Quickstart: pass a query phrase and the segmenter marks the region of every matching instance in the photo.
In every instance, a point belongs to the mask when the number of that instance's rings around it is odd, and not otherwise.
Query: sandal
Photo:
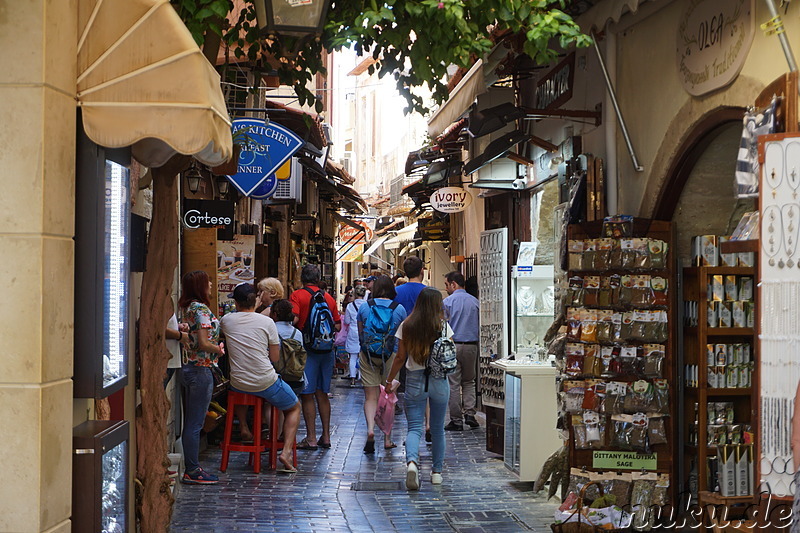
[[[395,448],[397,448],[397,445],[393,442],[391,442],[390,445],[384,445],[384,449],[387,450]]]
[[[374,454],[375,448],[375,444],[374,439],[372,440],[367,440],[363,450],[365,454]]]
[[[316,450],[320,447],[317,445],[310,445],[306,437],[301,442],[297,443],[296,448],[302,450]]]
[[[323,449],[330,449],[331,447],[331,443],[329,442],[325,443],[318,441],[318,446]]]

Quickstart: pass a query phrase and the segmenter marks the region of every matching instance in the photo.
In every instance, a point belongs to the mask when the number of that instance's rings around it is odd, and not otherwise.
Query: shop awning
[[[598,3],[588,11],[582,15],[578,17],[576,21],[582,31],[587,33],[594,29],[598,31],[602,30],[608,22],[617,23],[623,15],[629,12],[635,14],[641,4],[648,3],[648,0],[605,0]]]
[[[428,133],[431,138],[436,138],[449,126],[460,118],[469,108],[478,96],[486,91],[483,68],[484,61],[479,58],[450,94],[449,98],[434,112],[428,122]]]
[[[369,256],[375,253],[378,248],[388,240],[390,236],[387,235],[380,238],[373,242],[369,247],[364,253],[365,256]]]
[[[206,165],[217,165],[230,158],[232,151],[230,123],[217,72],[205,58],[186,27],[167,0],[79,0],[79,24],[77,98],[87,135],[97,144],[112,148],[132,146],[135,157],[146,166],[160,167],[176,153],[191,155]]]
[[[397,249],[404,243],[412,240],[418,228],[418,223],[416,222],[399,231],[391,238],[384,242],[384,247],[387,249]]]

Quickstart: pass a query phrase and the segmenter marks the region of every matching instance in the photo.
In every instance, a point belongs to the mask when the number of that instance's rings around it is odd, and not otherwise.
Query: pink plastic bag
[[[387,394],[386,393],[383,385],[380,385],[377,410],[374,419],[377,426],[383,433],[388,435],[393,428],[395,412],[395,405],[398,400],[395,393]]]
[[[349,330],[349,324],[342,323],[341,329],[336,333],[334,341],[334,346],[343,347],[345,346]]]

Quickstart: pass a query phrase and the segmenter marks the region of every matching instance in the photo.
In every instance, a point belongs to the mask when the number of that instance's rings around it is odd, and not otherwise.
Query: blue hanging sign
[[[277,179],[274,172],[285,163],[291,156],[297,152],[304,143],[295,133],[280,125],[272,122],[265,126],[263,120],[253,119],[237,119],[232,122],[232,132],[235,138],[240,131],[244,139],[240,155],[236,174],[228,176],[229,181],[245,196],[251,196],[258,188],[259,196],[263,198],[272,195],[277,187]]]

